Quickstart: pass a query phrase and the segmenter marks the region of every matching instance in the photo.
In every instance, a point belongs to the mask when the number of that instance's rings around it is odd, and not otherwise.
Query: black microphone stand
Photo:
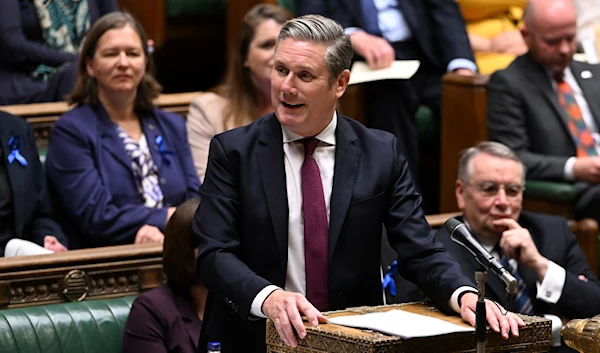
[[[478,290],[478,299],[476,307],[476,336],[477,346],[476,353],[485,353],[486,343],[486,330],[487,322],[486,318],[485,291],[485,287],[487,279],[487,272],[485,267],[480,264],[475,274],[475,279],[477,284]]]

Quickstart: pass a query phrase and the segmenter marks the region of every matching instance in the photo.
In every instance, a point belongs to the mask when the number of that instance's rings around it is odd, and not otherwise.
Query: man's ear
[[[336,92],[336,98],[338,99],[342,97],[345,92],[349,82],[350,78],[350,72],[348,69],[344,69],[346,70],[342,71],[336,80],[335,84]]]
[[[464,184],[461,180],[456,180],[455,185],[455,194],[457,202],[457,205],[460,211],[464,210],[465,206],[465,198],[464,191],[465,193]]]

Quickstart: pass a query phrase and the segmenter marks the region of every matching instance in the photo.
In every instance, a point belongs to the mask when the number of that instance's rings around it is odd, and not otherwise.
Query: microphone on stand
[[[466,248],[484,268],[493,272],[506,283],[506,291],[510,294],[516,293],[517,281],[513,275],[503,267],[501,263],[483,247],[475,237],[469,231],[465,224],[453,218],[451,218],[446,221],[444,226],[449,233],[452,240]]]

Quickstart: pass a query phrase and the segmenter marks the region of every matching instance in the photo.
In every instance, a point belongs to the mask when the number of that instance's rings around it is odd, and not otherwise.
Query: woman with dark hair
[[[194,214],[200,202],[200,198],[194,198],[181,204],[168,223],[166,228],[163,255],[163,268],[167,278],[166,283],[139,296],[134,302],[124,329],[123,342],[123,352],[166,353],[166,352],[193,353],[197,352],[206,299],[208,291],[202,284],[196,274],[195,259],[198,249],[198,238],[193,234],[192,225]]]
[[[90,26],[103,15],[118,10],[117,0],[58,0],[48,1],[26,0],[1,0],[0,5],[0,105],[34,103],[64,100],[64,96],[72,90],[76,76],[76,67],[80,46]]]
[[[230,56],[224,82],[209,92],[202,93],[191,102],[187,119],[187,128],[195,167],[200,179],[204,178],[208,156],[209,145],[212,137],[219,133],[248,124],[262,115],[272,112],[270,79],[273,63],[274,48],[278,34],[284,22],[291,17],[289,13],[279,6],[268,4],[259,4],[254,7],[246,14],[239,33],[236,44]]]
[[[77,106],[59,118],[52,130],[46,165],[50,188],[56,204],[55,212],[68,238],[71,249],[133,243],[162,242],[164,227],[177,206],[188,199],[197,196],[200,184],[194,169],[186,134],[184,120],[179,116],[156,109],[152,100],[158,96],[161,88],[148,70],[151,58],[148,54],[146,34],[140,24],[129,13],[115,12],[103,17],[91,28],[84,43],[78,68],[78,78],[74,92],[68,97],[68,102]]]

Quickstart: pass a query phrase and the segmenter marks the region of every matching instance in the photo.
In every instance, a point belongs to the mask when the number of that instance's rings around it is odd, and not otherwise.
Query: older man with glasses
[[[522,204],[525,176],[525,168],[513,151],[504,145],[496,142],[483,142],[464,151],[460,159],[455,191],[458,205],[464,215],[458,219],[464,222],[471,232],[490,253],[498,258],[518,280],[518,287],[515,295],[507,297],[504,284],[497,276],[488,276],[486,296],[496,301],[509,310],[530,315],[543,315],[553,321],[553,347],[551,352],[573,352],[567,346],[561,343],[560,328],[568,319],[591,317],[600,313],[600,285],[593,274],[575,237],[570,231],[566,220],[561,217],[522,211]],[[466,249],[453,242],[446,230],[442,229],[436,234],[436,240],[440,241],[460,264],[465,273],[473,274],[478,266],[477,260]]]

